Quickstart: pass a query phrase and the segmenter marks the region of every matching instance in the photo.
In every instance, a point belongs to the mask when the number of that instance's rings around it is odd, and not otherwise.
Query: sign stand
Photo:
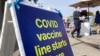
[[[0,56],[13,56],[13,54],[15,47],[16,39],[14,27],[12,20],[12,19],[11,15],[10,10],[7,6],[7,1],[5,5],[4,15],[3,24],[1,34],[1,48],[0,52],[1,50]]]
[[[16,15],[15,12],[14,2],[13,4],[12,2],[12,7],[10,8],[8,8],[8,4],[6,4],[10,1],[6,1],[5,4],[4,14],[2,27],[0,39],[0,56],[15,56],[16,55],[17,56],[22,55],[20,56],[25,56],[23,45],[21,40],[20,31],[19,33],[19,28]],[[18,47],[19,49],[15,51],[16,41],[18,43]],[[25,0],[25,4],[27,4],[27,3],[31,5],[31,6],[34,5],[29,3],[31,2],[29,2],[26,0]]]

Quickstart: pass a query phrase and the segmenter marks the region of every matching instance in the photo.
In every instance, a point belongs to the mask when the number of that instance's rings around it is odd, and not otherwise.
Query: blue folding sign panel
[[[63,21],[59,15],[60,14],[58,14],[54,12],[48,11],[46,10],[33,7],[21,4],[19,4],[21,8],[19,9],[15,8],[18,22],[19,27],[21,35],[22,42],[24,47],[25,53],[26,56],[73,56],[73,55],[70,44],[68,38],[68,37],[65,30],[63,23]]]

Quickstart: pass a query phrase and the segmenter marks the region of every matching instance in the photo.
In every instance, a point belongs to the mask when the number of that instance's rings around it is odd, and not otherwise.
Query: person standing
[[[70,18],[68,18],[67,21],[67,28],[69,28],[70,22]]]
[[[97,26],[96,29],[97,27],[96,31],[98,35],[100,32],[100,11],[96,11],[95,22]]]
[[[71,33],[72,37],[74,37],[74,34],[77,30],[77,38],[81,37],[80,36],[80,32],[81,26],[80,18],[81,14],[79,10],[80,8],[77,7],[75,11],[73,13],[74,22],[74,26],[75,26],[72,32]]]

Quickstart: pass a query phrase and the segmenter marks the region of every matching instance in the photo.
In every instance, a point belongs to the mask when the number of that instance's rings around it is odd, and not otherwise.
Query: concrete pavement
[[[70,34],[68,32],[68,35],[71,45],[74,55],[75,56],[100,56],[100,51],[99,47],[100,41],[100,35],[97,35],[85,36],[81,38],[72,38]]]

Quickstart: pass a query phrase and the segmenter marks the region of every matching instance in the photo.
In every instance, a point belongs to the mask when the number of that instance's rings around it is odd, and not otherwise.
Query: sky
[[[72,15],[74,10],[76,9],[74,8],[69,6],[69,5],[79,2],[81,0],[38,0],[38,3],[41,3],[45,9],[46,8],[49,7],[59,9],[64,17],[66,17],[67,15],[67,17]],[[91,8],[90,7],[90,11],[94,12],[94,14],[96,10],[100,10],[100,5],[99,7]],[[88,8],[83,8],[80,10],[86,9]]]

